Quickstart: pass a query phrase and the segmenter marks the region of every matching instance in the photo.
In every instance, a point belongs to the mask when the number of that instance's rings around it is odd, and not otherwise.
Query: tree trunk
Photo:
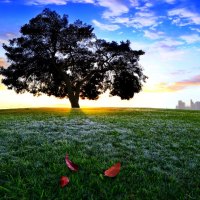
[[[71,104],[71,108],[80,108],[79,103],[79,96],[78,98],[74,97],[70,97],[72,98],[69,98],[69,100]]]

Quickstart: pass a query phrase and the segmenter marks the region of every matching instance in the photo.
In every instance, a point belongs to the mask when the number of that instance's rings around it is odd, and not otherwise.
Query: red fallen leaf
[[[62,188],[68,184],[69,182],[69,178],[65,176],[62,176],[60,179],[60,185]]]
[[[110,177],[115,177],[120,171],[121,163],[119,162],[117,163],[105,171],[104,170],[104,175]]]
[[[77,165],[70,160],[69,161],[68,153],[65,158],[66,164],[70,170],[71,168],[72,171],[76,171],[74,172],[78,171],[78,165]]]

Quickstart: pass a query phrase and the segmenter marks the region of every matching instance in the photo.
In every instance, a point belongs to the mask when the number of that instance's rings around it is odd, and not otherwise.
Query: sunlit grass
[[[200,167],[200,131],[200,112],[196,111],[166,110],[157,109],[93,108],[76,109],[56,108],[36,108],[30,109],[0,110],[0,199],[98,199],[160,199],[164,199],[168,200],[175,199],[198,199],[200,194],[200,175],[199,171]],[[102,175],[104,170],[117,162],[121,162],[122,166],[120,172],[116,178],[107,178]],[[73,173],[66,167],[64,159],[67,151],[72,161],[79,165],[79,172]],[[68,176],[70,180],[69,185],[62,189],[59,185],[59,180],[60,176]]]

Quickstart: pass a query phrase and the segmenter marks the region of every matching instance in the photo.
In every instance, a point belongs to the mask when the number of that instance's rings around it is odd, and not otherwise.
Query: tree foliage
[[[0,67],[0,74],[5,77],[1,80],[9,89],[13,89],[18,93],[30,92],[34,95],[39,95],[43,93],[61,98],[69,98],[72,107],[79,107],[79,98],[95,100],[105,91],[109,90],[111,95],[121,97],[121,99],[130,99],[137,93],[141,91],[143,82],[148,78],[143,74],[143,70],[138,62],[140,56],[144,54],[143,50],[136,51],[131,49],[129,40],[118,43],[114,41],[110,42],[96,38],[92,26],[86,24],[79,20],[73,23],[69,23],[67,14],[61,17],[54,11],[46,9],[43,12],[32,19],[28,23],[21,27],[21,36],[10,40],[8,45],[3,43],[3,47],[6,51],[6,55],[10,64],[8,68]]]

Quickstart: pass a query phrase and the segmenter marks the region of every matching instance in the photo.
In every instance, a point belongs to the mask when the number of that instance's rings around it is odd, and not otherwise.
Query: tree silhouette
[[[131,49],[129,41],[118,43],[114,41],[110,42],[103,40],[97,39],[93,31],[92,26],[83,23],[80,19],[70,24],[66,14],[62,17],[55,12],[45,8],[42,13],[31,19],[28,24],[21,27],[21,36],[8,41],[9,45],[3,44],[8,60],[10,64],[8,68],[0,67],[0,75],[3,75],[2,83],[6,85],[8,89],[13,89],[18,93],[28,92],[37,96],[43,94],[52,95],[61,98],[69,98],[72,108],[79,108],[79,98],[95,100],[104,92],[109,89],[112,96],[116,95],[124,99],[129,99],[133,97],[135,93],[139,93],[147,77],[143,74],[143,70],[138,62],[140,56],[144,54],[143,50],[136,51]]]

